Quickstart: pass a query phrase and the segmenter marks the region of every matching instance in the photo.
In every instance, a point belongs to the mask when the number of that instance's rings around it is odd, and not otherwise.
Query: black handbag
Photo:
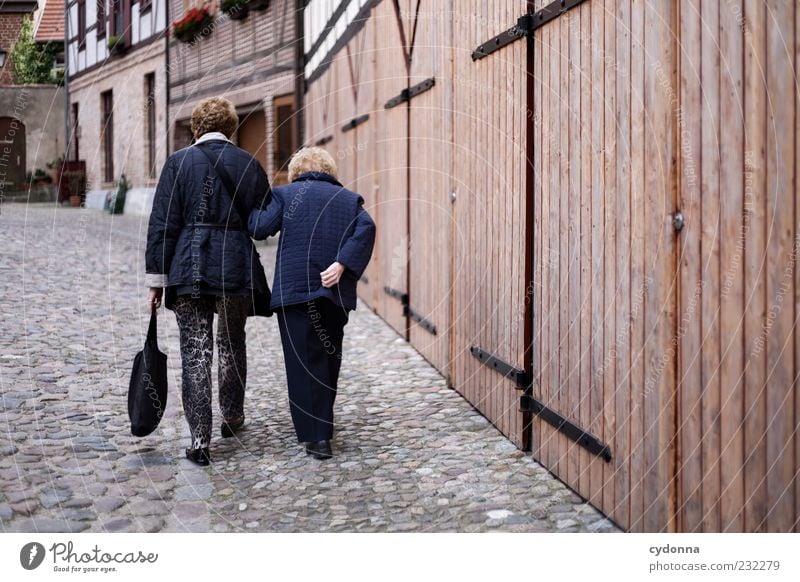
[[[144,347],[135,357],[129,385],[128,402],[128,412],[131,424],[131,432],[134,436],[143,437],[152,433],[158,426],[165,412],[167,401],[167,356],[159,350],[157,339],[157,310],[152,308],[148,331]]]
[[[249,213],[243,211],[240,207],[240,199],[237,195],[237,189],[233,180],[230,175],[221,163],[218,166],[221,156],[215,160],[210,152],[205,149],[205,144],[199,144],[194,146],[203,153],[214,170],[217,174],[232,200],[233,206],[241,221],[245,230],[247,229]],[[251,295],[252,301],[250,315],[270,317],[273,313],[270,306],[271,298],[271,294],[268,287],[265,292],[253,290]],[[258,258],[258,253],[254,245],[252,245],[252,250]]]

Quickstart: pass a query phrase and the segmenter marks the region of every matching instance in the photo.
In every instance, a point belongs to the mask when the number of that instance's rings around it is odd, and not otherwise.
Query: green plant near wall
[[[19,37],[12,50],[11,57],[13,64],[15,79],[17,84],[49,84],[54,83],[53,68],[57,47],[51,43],[40,44],[35,41],[33,34],[33,20],[24,17]]]
[[[124,210],[126,195],[131,186],[126,177],[125,174],[122,174],[117,185],[117,191],[112,197],[109,210],[112,214],[122,214]]]

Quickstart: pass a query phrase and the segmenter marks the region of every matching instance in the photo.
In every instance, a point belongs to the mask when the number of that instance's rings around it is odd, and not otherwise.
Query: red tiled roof
[[[39,0],[40,7],[43,11],[39,20],[38,26],[35,33],[35,40],[40,42],[51,41],[64,41],[64,17],[65,13],[64,0]]]

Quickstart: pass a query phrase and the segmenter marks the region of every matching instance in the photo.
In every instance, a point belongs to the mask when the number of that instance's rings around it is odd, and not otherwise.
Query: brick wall
[[[10,85],[14,84],[13,66],[11,56],[14,45],[18,39],[23,19],[27,15],[16,13],[0,13],[0,48],[7,52],[6,61],[3,68],[0,71],[0,85]]]

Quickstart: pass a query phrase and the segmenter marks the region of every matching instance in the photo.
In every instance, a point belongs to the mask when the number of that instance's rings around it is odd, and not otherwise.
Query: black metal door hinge
[[[532,32],[532,21],[533,15],[529,14],[525,14],[519,18],[517,24],[486,42],[477,47],[472,53],[472,60],[476,61],[485,57],[501,49],[515,41],[526,36]]]
[[[334,139],[334,135],[329,135],[324,137],[323,137],[316,141],[315,144],[317,146],[322,146],[330,142]]]
[[[432,77],[421,82],[409,88],[403,89],[399,95],[386,102],[384,106],[385,109],[390,109],[410,100],[414,97],[429,90],[435,86],[435,78]]]
[[[358,126],[365,122],[369,119],[369,114],[365,114],[355,118],[350,121],[341,128],[342,132],[346,132],[352,130]]]
[[[520,401],[520,407],[523,412],[530,412],[540,419],[548,423],[570,439],[591,453],[601,458],[609,463],[612,459],[611,448],[597,437],[581,428],[552,409],[542,403],[529,394],[524,394]]]
[[[388,295],[394,298],[399,300],[404,307],[408,305],[408,294],[398,290],[391,288],[387,286],[384,286],[384,292]]]
[[[514,381],[517,387],[521,389],[525,388],[531,383],[528,374],[523,370],[519,369],[477,346],[472,346],[470,349],[471,354],[476,358],[484,365],[493,369],[501,375]]]
[[[532,36],[536,30],[585,1],[586,0],[555,0],[537,12],[525,14],[518,19],[517,24],[486,42],[477,47],[472,53],[472,60],[475,61],[483,58],[501,49],[519,39]]]
[[[436,326],[419,313],[415,311],[407,304],[405,307],[405,314],[420,325],[424,329],[433,335],[437,335],[437,330]]]

